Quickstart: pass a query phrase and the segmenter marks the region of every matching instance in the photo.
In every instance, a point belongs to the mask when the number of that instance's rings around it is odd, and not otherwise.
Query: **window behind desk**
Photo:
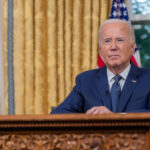
[[[150,68],[150,0],[127,0],[126,3],[127,1],[128,10],[130,19],[132,24],[135,31],[136,41],[137,46],[140,52],[142,67]]]

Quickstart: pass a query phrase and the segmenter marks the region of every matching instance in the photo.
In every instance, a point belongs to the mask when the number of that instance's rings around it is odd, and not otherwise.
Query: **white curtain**
[[[3,2],[4,1],[0,0],[0,114],[4,114],[4,64],[3,60],[4,62],[3,44]]]

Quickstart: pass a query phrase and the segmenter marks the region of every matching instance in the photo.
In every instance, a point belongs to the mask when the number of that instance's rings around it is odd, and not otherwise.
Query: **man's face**
[[[135,42],[131,43],[130,38],[130,31],[128,25],[124,23],[119,22],[117,23],[108,23],[103,26],[102,31],[100,37],[101,37],[99,46],[100,54],[102,57],[106,65],[109,69],[112,69],[117,67],[126,68],[130,62],[130,57],[133,55],[135,47]]]

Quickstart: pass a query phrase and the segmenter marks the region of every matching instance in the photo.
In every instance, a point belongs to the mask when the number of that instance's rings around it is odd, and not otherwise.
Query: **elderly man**
[[[145,69],[137,68],[130,60],[130,59],[134,52],[135,47],[135,43],[134,32],[132,28],[130,23],[119,19],[111,19],[104,22],[101,26],[99,32],[99,52],[104,61],[106,66],[100,69],[97,69],[84,72],[77,76],[76,81],[76,85],[72,91],[66,99],[56,109],[51,112],[53,113],[76,113],[99,114],[104,114],[122,112],[150,112],[150,69]]]

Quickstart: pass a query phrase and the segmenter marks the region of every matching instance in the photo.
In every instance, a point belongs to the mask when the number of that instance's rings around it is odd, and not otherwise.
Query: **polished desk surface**
[[[142,126],[149,127],[150,125],[150,113],[114,113],[110,114],[95,115],[79,114],[64,114],[44,115],[1,115],[0,118],[0,127],[7,127],[8,123],[10,128],[12,126],[14,125],[17,126],[24,124],[24,127],[29,125],[34,124],[36,128],[36,126],[40,126],[41,123],[46,125],[50,127],[56,126],[57,124],[60,126],[71,126],[70,122],[71,123],[76,123],[76,126],[84,125],[87,126],[93,126],[95,123],[95,125],[104,126],[122,125],[137,126]],[[42,124],[41,128],[43,126]]]

